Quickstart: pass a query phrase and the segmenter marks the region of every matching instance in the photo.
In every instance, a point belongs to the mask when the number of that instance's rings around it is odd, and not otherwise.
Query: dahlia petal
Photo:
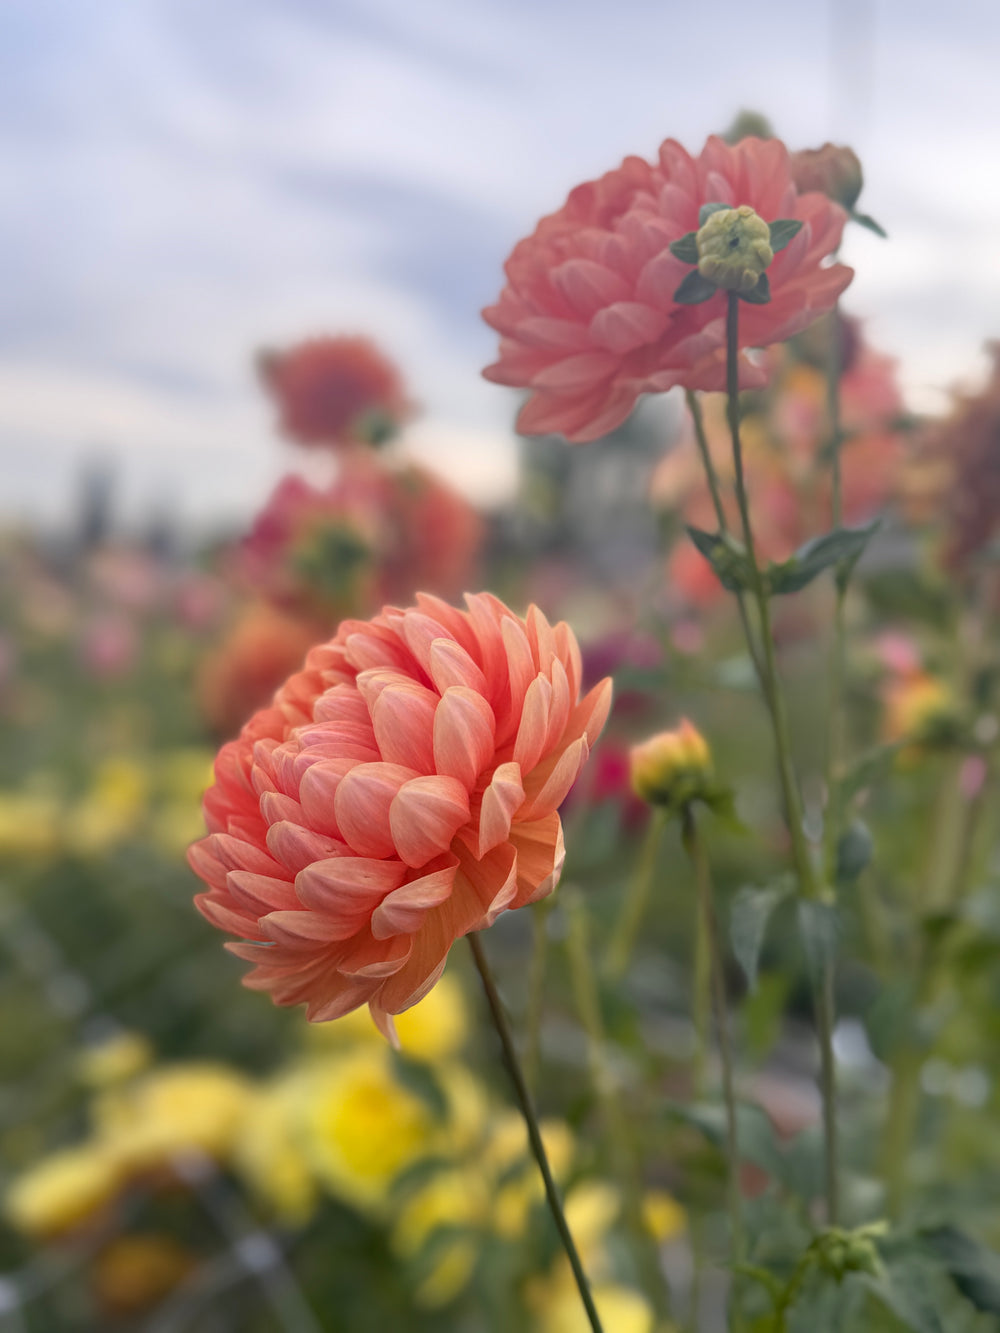
[[[404,686],[391,686],[381,692],[372,710],[372,722],[379,749],[384,760],[404,766],[417,772],[434,772],[435,756],[433,741],[436,711],[439,701],[438,694],[414,682]]]
[[[581,652],[575,636],[566,622],[561,621],[553,628],[559,658],[566,671],[567,681],[571,700],[575,700],[578,696],[582,681],[583,670]]]
[[[532,347],[555,350],[565,352],[585,350],[590,344],[586,324],[573,320],[539,316],[519,320],[517,324],[517,338]]]
[[[355,933],[369,918],[383,898],[402,884],[406,874],[406,868],[398,861],[351,856],[333,858],[315,863],[299,872],[295,881],[295,891],[301,903],[315,916],[325,922],[329,939],[344,939]]]
[[[336,820],[342,836],[361,857],[384,857],[392,855],[395,849],[390,823],[390,808],[397,794],[404,784],[419,776],[415,770],[395,764],[374,763],[355,766],[339,783],[334,800]]]
[[[486,766],[494,751],[495,721],[492,709],[480,693],[463,686],[452,686],[445,691],[435,712],[433,726],[433,765],[438,774],[455,778],[470,791],[475,785],[479,774]]]
[[[548,620],[538,607],[532,603],[526,614],[525,622],[528,638],[537,671],[547,672],[557,654],[557,646],[554,631]]]
[[[255,921],[275,910],[294,910],[300,907],[293,884],[289,880],[254,874],[246,871],[231,871],[228,880],[228,888],[234,902],[241,909],[253,917]]]
[[[521,807],[525,799],[521,770],[517,763],[509,762],[497,766],[489,785],[483,793],[479,821],[478,856],[483,856],[508,838],[513,818]]]
[[[401,619],[401,631],[412,654],[421,669],[429,675],[432,647],[435,641],[447,636],[442,626],[436,619],[419,611],[410,610]]]
[[[485,676],[467,651],[451,639],[440,638],[432,641],[429,658],[429,668],[432,681],[442,696],[453,686],[465,687],[483,696],[487,693],[487,685]]]
[[[189,846],[187,853],[187,860],[192,870],[215,890],[225,890],[228,869],[211,851],[212,834]]]
[[[613,353],[622,355],[653,342],[664,332],[669,321],[669,313],[635,301],[622,301],[599,311],[592,320],[590,330],[594,342]],[[540,375],[532,382],[536,384],[544,383]]]
[[[211,835],[211,851],[215,858],[228,870],[246,870],[265,875],[282,874],[282,866],[262,848],[227,834],[220,833]]]
[[[552,692],[551,682],[544,676],[538,675],[530,684],[524,696],[513,754],[513,758],[522,772],[527,773],[537,764],[543,752],[548,729]]]
[[[481,906],[481,916],[474,929],[482,929],[492,925],[501,912],[509,907],[517,892],[517,854],[511,843],[505,843],[479,858],[464,848],[459,852],[459,865],[456,871],[453,896],[474,896]]]
[[[233,904],[231,900],[224,901],[212,894],[200,894],[195,897],[195,906],[209,922],[225,932],[239,936],[253,938],[260,935],[258,920]]]
[[[567,742],[582,736],[586,739],[589,745],[593,745],[606,723],[612,700],[613,684],[611,678],[607,678],[591,689],[588,693],[572,711],[563,739]]]
[[[450,854],[440,860],[444,863],[429,873],[402,885],[388,894],[373,912],[371,920],[371,930],[374,939],[383,939],[396,934],[412,934],[419,929],[427,912],[443,903],[451,895],[458,859]]]
[[[328,946],[349,937],[344,932],[344,918],[338,919],[332,915],[306,910],[277,910],[260,919],[260,925],[269,938],[284,949],[312,951],[316,945]],[[359,926],[355,926],[351,933],[355,933]]]
[[[305,818],[300,801],[278,792],[268,792],[262,794],[260,798],[260,812],[268,825],[284,821],[300,825],[304,823]]]
[[[607,351],[591,350],[556,361],[536,374],[531,381],[533,387],[558,393],[574,393],[591,391],[593,386],[611,378],[619,368],[618,359]]]
[[[468,614],[460,609],[449,604],[433,594],[418,592],[415,601],[422,612],[438,622],[441,627],[442,639],[452,638],[471,655],[476,649],[476,636]]]
[[[412,941],[403,935],[387,939],[373,939],[353,948],[349,959],[338,965],[338,970],[343,976],[353,979],[381,979],[389,976],[400,970],[412,953]]]
[[[565,851],[561,821],[558,813],[553,812],[538,820],[518,823],[512,828],[510,840],[517,853],[517,887],[516,906],[520,907],[539,900],[549,894],[557,885],[565,859]]]
[[[412,956],[401,971],[380,987],[375,996],[369,1003],[370,1012],[379,1030],[391,1033],[390,1039],[395,1047],[399,1049],[399,1041],[392,1019],[394,1015],[414,1006],[428,994],[444,972],[451,943],[436,967],[426,974],[427,960],[430,950],[425,947],[423,951]],[[391,1011],[384,1008],[385,1003],[396,1005]]]
[[[390,806],[389,821],[394,850],[406,864],[415,868],[420,867],[447,849],[457,831],[469,818],[469,790],[453,777],[434,775],[416,777],[401,786]]]
[[[558,754],[548,759],[531,773],[525,780],[526,803],[519,812],[523,820],[530,821],[541,818],[557,809],[577,779],[589,754],[589,747],[585,737],[580,737]]]
[[[346,843],[308,828],[297,822],[282,820],[270,825],[267,832],[267,846],[277,861],[294,875],[313,862],[339,855],[350,855],[350,850]]]
[[[376,979],[351,980],[338,974],[327,986],[326,992],[309,1000],[306,1011],[307,1020],[316,1023],[336,1020],[364,1004],[376,993],[380,982]]]
[[[391,632],[387,632],[383,627],[365,624],[359,632],[348,635],[345,645],[349,660],[358,673],[371,668],[393,667],[400,670],[406,670],[408,656],[405,648]]]
[[[581,315],[589,317],[604,305],[627,297],[630,288],[618,273],[586,259],[572,259],[551,270],[550,277],[555,287]]]
[[[335,811],[335,797],[340,784],[344,778],[355,766],[352,760],[345,759],[332,760],[321,760],[312,765],[303,776],[298,793],[305,819],[309,826],[320,833],[337,838],[340,833]]]
[[[548,752],[558,745],[565,732],[571,709],[572,699],[567,674],[562,662],[555,657],[550,666],[551,696],[549,707],[548,726],[543,746],[543,753]]]
[[[536,671],[529,641],[519,622],[511,617],[505,617],[501,623],[501,634],[506,657],[509,686],[507,725],[498,725],[498,744],[514,729],[508,724],[511,719],[517,724],[528,688],[536,675]]]

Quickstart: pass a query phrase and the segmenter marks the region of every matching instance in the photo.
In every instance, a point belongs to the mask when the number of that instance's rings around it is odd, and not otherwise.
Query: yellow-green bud
[[[631,783],[636,795],[650,804],[679,808],[710,793],[712,783],[712,761],[710,749],[703,736],[687,719],[683,719],[677,729],[659,733],[630,750]]]
[[[719,209],[711,214],[697,233],[698,272],[718,287],[737,292],[750,292],[773,260],[769,225],[747,204],[735,208]]]

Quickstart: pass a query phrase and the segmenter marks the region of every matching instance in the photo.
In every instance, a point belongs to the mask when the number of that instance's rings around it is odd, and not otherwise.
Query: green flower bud
[[[718,287],[737,292],[749,292],[754,288],[774,257],[770,242],[770,226],[747,204],[735,208],[719,209],[711,214],[697,233],[698,272]]]

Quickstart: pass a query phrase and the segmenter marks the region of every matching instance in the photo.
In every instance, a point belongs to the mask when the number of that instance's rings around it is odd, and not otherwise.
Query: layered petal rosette
[[[541,220],[533,234],[516,245],[505,267],[507,283],[497,303],[483,312],[487,322],[501,334],[500,358],[483,373],[495,382],[532,391],[517,421],[522,434],[560,433],[572,441],[588,441],[609,432],[626,418],[640,394],[681,387],[721,391],[725,386],[725,291],[698,305],[678,304],[673,295],[691,268],[670,252],[670,244],[698,228],[703,204],[748,205],[767,222],[795,218],[803,226],[767,269],[772,299],[767,304],[741,305],[739,335],[742,348],[760,347],[789,338],[832,307],[854,274],[845,265],[824,263],[838,247],[847,214],[822,193],[797,193],[786,148],[777,140],[746,139],[733,146],[713,136],[696,158],[671,139],[662,144],[655,164],[631,156],[615,171],[573,190],[562,209]],[[764,383],[766,371],[743,357],[740,382],[746,387]]]
[[[333,639],[310,650],[305,665],[220,753],[204,806],[209,835],[190,848],[189,862],[210,888],[195,901],[209,921],[243,940],[227,947],[256,966],[245,981],[285,1005],[305,1003],[310,1020],[333,1019],[367,1002],[382,1030],[391,1031],[390,1016],[416,1003],[438,980],[453,941],[552,891],[562,868],[563,844],[558,807],[580,772],[610,707],[610,679],[580,698],[580,653],[566,624],[551,625],[535,606],[521,619],[490,594],[468,595],[464,612],[422,593],[410,610],[388,608],[370,621],[345,621]]]

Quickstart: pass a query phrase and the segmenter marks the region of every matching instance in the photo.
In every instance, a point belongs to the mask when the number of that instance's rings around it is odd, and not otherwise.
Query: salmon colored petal
[[[465,849],[459,855],[459,866],[456,872],[454,894],[459,895],[472,893],[481,906],[482,916],[474,928],[482,929],[492,925],[498,915],[510,906],[517,892],[517,854],[511,843],[505,843],[478,859]]]
[[[469,818],[469,798],[467,788],[455,778],[444,776],[414,777],[401,787],[392,802],[389,817],[393,847],[402,860],[411,867],[420,868],[448,848],[456,832]]]
[[[333,929],[330,939],[346,939],[362,927],[385,896],[403,883],[406,873],[406,867],[397,860],[388,860],[351,856],[319,861],[299,872],[294,883],[299,901],[319,920],[331,921]]]
[[[348,759],[319,761],[312,765],[303,776],[298,793],[304,816],[310,828],[321,834],[336,838],[341,837],[335,811],[335,796],[341,781],[356,766]]]
[[[513,759],[524,773],[535,767],[544,751],[549,721],[552,692],[551,681],[539,674],[530,684],[525,692],[514,746]]]
[[[413,770],[396,764],[376,763],[355,766],[339,783],[335,797],[336,820],[342,836],[361,857],[388,857],[395,851],[390,822],[390,807],[402,786],[419,775]]]
[[[313,862],[335,856],[350,854],[350,848],[342,841],[313,831],[299,823],[284,819],[269,826],[266,837],[267,847],[277,861],[294,876],[297,872]]]
[[[289,880],[274,878],[243,871],[231,871],[228,880],[228,888],[234,904],[257,920],[275,910],[289,909],[294,910],[300,906],[293,883]]]
[[[455,778],[470,791],[475,785],[480,773],[487,765],[494,751],[495,721],[492,709],[480,693],[466,686],[452,686],[445,690],[435,712],[433,726],[433,766],[439,774]]]
[[[487,687],[486,678],[482,671],[467,651],[458,643],[451,639],[439,638],[431,643],[429,657],[429,671],[435,686],[442,695],[451,687],[458,686],[468,688],[481,695],[485,695]]]
[[[508,762],[497,767],[482,797],[477,851],[479,856],[483,856],[508,838],[512,821],[524,802],[525,796],[520,766],[515,762]]]
[[[512,828],[510,840],[517,853],[517,894],[516,903],[518,907],[537,901],[551,893],[558,883],[565,858],[565,851],[561,821],[558,813],[553,812],[541,819],[529,822],[519,822]]]
[[[534,770],[525,783],[526,802],[519,812],[520,819],[529,821],[541,818],[557,809],[577,779],[589,755],[589,749],[586,739],[581,737]]]
[[[372,709],[372,722],[378,747],[383,759],[418,772],[433,772],[435,765],[433,738],[438,695],[414,682],[406,685],[390,686],[381,692]]]
[[[382,939],[397,934],[412,934],[419,929],[428,910],[441,905],[451,894],[458,860],[455,856],[449,855],[442,857],[440,867],[404,884],[387,895],[372,914],[371,929],[374,939]]]

